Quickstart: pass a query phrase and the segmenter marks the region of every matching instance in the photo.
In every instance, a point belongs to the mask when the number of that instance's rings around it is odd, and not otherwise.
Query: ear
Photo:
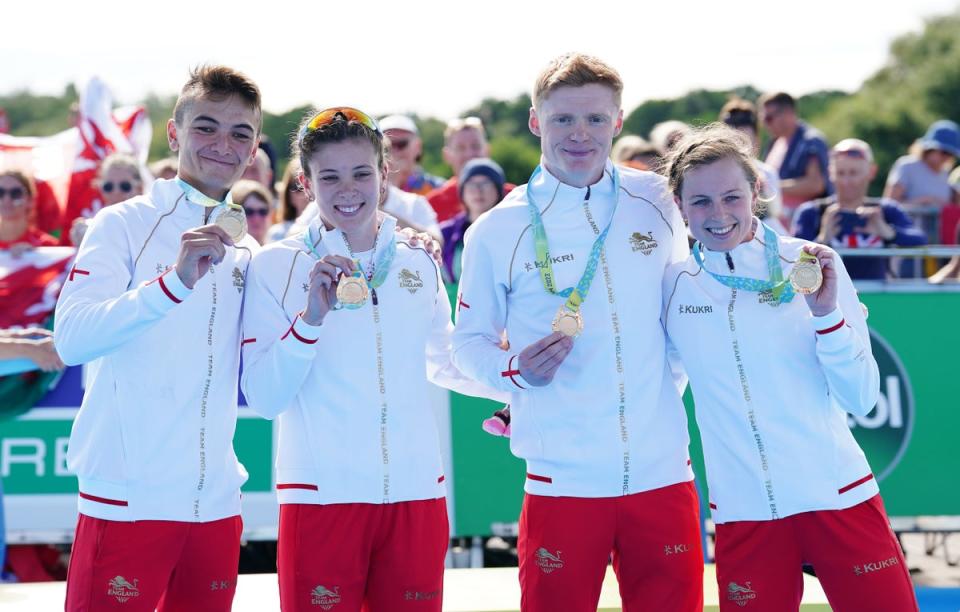
[[[257,153],[259,149],[260,137],[259,133],[256,138],[249,157],[247,161],[246,166],[251,166],[254,162],[256,158]]]
[[[868,178],[871,182],[875,177],[877,173],[878,169],[878,168],[876,163],[871,163],[868,172]]]
[[[173,118],[170,118],[167,123],[166,130],[169,148],[174,152],[179,152],[179,143],[177,137],[177,127]]]
[[[615,128],[614,137],[618,136],[621,132],[623,127],[623,110],[619,109]]]
[[[531,106],[529,111],[528,128],[535,136],[540,137],[542,136],[541,131],[538,114],[535,107]]]
[[[304,192],[308,197],[308,201],[315,201],[316,199],[314,194],[313,187],[312,183],[308,176],[301,170],[298,175],[297,178],[304,190]]]
[[[673,196],[673,199],[678,210],[679,210],[685,224],[688,224],[689,222],[682,205],[680,200],[677,196]]]

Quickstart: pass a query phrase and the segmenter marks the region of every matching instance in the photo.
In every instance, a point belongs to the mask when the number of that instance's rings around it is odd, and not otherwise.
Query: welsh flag
[[[52,314],[69,265],[75,255],[76,249],[69,247],[40,247],[27,251],[15,259],[8,251],[0,251],[0,303],[4,304],[0,312],[0,329],[19,327],[42,326],[47,318]]]
[[[143,165],[146,161],[152,135],[152,126],[144,107],[130,106],[113,109],[112,95],[101,80],[94,76],[80,92],[78,125],[53,136],[40,138],[20,137],[0,134],[0,167],[20,167],[32,173],[38,183],[37,226],[44,231],[63,230],[63,244],[69,244],[67,234],[73,219],[80,216],[92,217],[103,205],[91,184],[101,161],[110,154],[116,152],[133,154]]]
[[[73,247],[38,247],[15,258],[6,250],[0,252],[0,303],[4,304],[0,311],[0,328],[47,326],[68,269],[76,251]],[[0,421],[14,417],[27,411],[38,401],[57,380],[59,372],[22,371],[15,368],[12,374],[0,376]],[[0,363],[8,364],[23,360]]]

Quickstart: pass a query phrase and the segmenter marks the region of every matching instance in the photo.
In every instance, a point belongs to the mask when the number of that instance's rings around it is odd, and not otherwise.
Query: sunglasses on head
[[[265,208],[244,208],[245,213],[247,217],[253,217],[257,216],[265,218],[269,215],[269,210]]]
[[[354,121],[362,124],[375,132],[378,136],[382,137],[382,133],[377,123],[373,118],[359,110],[349,107],[334,107],[320,111],[314,115],[308,123],[301,128],[299,136],[300,141],[310,132],[315,131],[331,124],[338,120],[350,122]]]
[[[846,150],[834,151],[835,156],[843,156],[856,159],[867,159],[866,153],[859,149],[844,149]]]
[[[0,199],[3,199],[9,195],[10,199],[16,201],[24,198],[27,192],[21,187],[14,187],[9,189],[0,187]]]
[[[303,186],[297,180],[293,180],[288,185],[287,189],[288,193],[303,192]]]
[[[113,193],[115,186],[119,192],[126,193],[130,193],[133,189],[133,184],[129,181],[121,181],[117,183],[111,182],[106,182],[101,185],[101,189],[103,193]]]

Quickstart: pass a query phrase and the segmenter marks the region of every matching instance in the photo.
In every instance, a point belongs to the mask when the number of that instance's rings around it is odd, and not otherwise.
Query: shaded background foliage
[[[832,144],[846,137],[858,137],[872,144],[880,170],[871,191],[879,194],[890,166],[936,119],[947,118],[960,122],[960,11],[927,20],[922,32],[903,35],[892,43],[886,65],[868,78],[856,92],[823,91],[797,96],[800,116],[821,129]],[[539,160],[539,142],[527,129],[530,96],[522,94],[510,100],[486,99],[461,114],[480,116],[488,128],[493,156],[503,166],[509,181],[523,184]],[[715,120],[724,102],[733,95],[754,101],[761,94],[754,86],[746,84],[727,90],[696,89],[678,98],[646,101],[625,114],[623,133],[647,137],[654,124],[674,118],[698,126]],[[59,96],[39,96],[22,90],[0,97],[0,107],[6,108],[13,135],[41,136],[55,133],[68,127],[69,108],[78,96],[72,84]],[[444,123],[436,118],[415,116],[424,142],[423,167],[435,174],[447,176],[451,173],[441,157]],[[289,141],[307,107],[298,107],[280,114],[265,113],[263,130],[283,157],[289,156]],[[155,125],[150,155],[151,160],[168,156],[164,123],[171,114],[176,96],[150,95],[143,101]]]

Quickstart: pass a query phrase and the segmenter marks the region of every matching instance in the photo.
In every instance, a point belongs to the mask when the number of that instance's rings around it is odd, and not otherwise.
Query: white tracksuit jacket
[[[839,276],[838,310],[822,317],[813,317],[802,294],[787,303],[773,306],[769,294],[730,289],[700,269],[692,257],[671,267],[665,277],[663,321],[670,341],[690,378],[703,445],[713,519],[716,523],[778,519],[802,512],[848,508],[874,496],[879,491],[866,460],[847,426],[847,412],[862,416],[874,408],[879,394],[879,371],[871,352],[867,326],[855,289],[839,257],[835,257]],[[764,279],[768,277],[762,230],[754,239],[731,250],[729,263],[724,252],[704,251],[705,268],[718,274]],[[791,262],[797,259],[806,240],[778,236],[780,255]],[[785,276],[793,265],[783,262]]]
[[[87,363],[93,371],[69,441],[68,467],[79,476],[79,511],[89,516],[111,520],[211,521],[240,514],[240,487],[248,475],[237,459],[232,446],[237,414],[237,383],[240,347],[240,316],[247,266],[258,243],[246,236],[238,247],[226,247],[226,258],[198,281],[192,291],[184,286],[174,270],[183,231],[203,225],[205,208],[188,200],[174,180],[157,180],[148,194],[101,210],[91,222],[57,304],[54,334],[57,351],[67,365]]]
[[[470,227],[466,236],[454,346],[454,361],[463,372],[494,387],[511,392],[511,451],[526,461],[528,473],[525,488],[528,493],[549,496],[610,497],[640,492],[691,480],[686,419],[677,386],[666,359],[665,338],[660,321],[662,277],[669,263],[683,260],[687,252],[686,232],[677,209],[668,196],[664,179],[652,173],[622,169],[619,202],[595,277],[582,310],[585,328],[549,385],[531,388],[518,373],[518,353],[551,332],[551,321],[566,299],[546,293],[537,266],[525,191],[531,188],[545,226],[558,288],[575,286],[584,271],[592,245],[615,211],[609,161],[603,178],[591,187],[589,203],[584,205],[587,189],[566,186],[544,169],[533,184],[517,188]],[[506,329],[511,348],[504,352],[498,346],[502,331]]]
[[[395,233],[395,220],[387,215],[379,231],[377,255],[389,240],[396,241],[396,254],[385,282],[376,290],[377,306],[370,297],[360,309],[330,311],[320,326],[309,326],[298,316],[306,306],[309,275],[316,261],[306,246],[303,233],[266,246],[252,261],[244,309],[243,392],[252,409],[268,419],[280,415],[276,483],[280,503],[314,504],[351,503],[388,503],[444,497],[445,488],[436,419],[428,399],[428,380],[462,393],[504,400],[508,397],[460,375],[450,360],[451,307],[436,264],[424,249],[407,246]],[[307,230],[320,256],[328,254],[349,255],[339,230],[326,230],[317,218]],[[367,271],[370,253],[357,255]]]

